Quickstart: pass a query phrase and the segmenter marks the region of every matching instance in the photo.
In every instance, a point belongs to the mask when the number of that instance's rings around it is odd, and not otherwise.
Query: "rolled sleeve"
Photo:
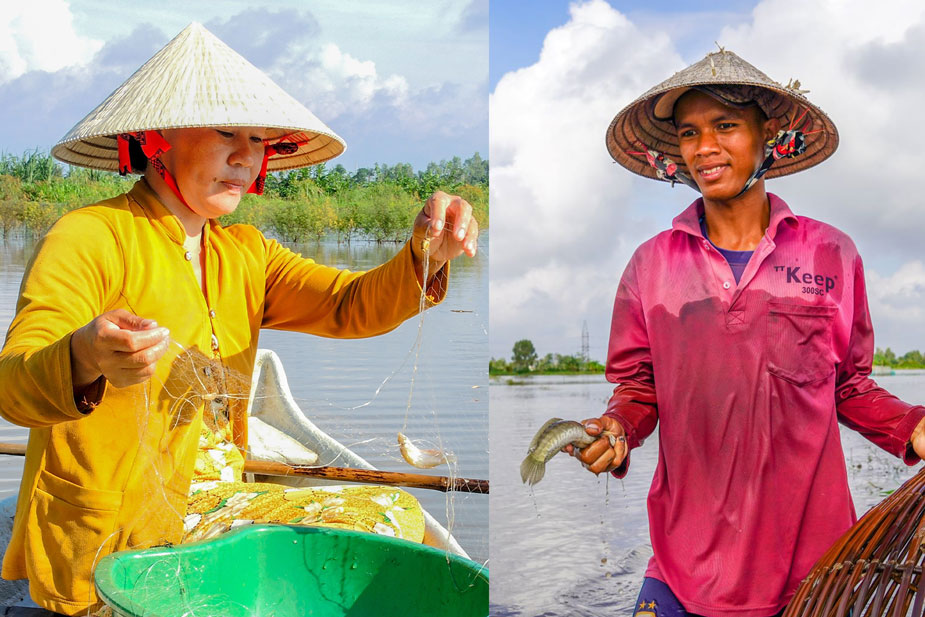
[[[425,294],[414,270],[410,245],[406,244],[392,259],[382,265],[365,272],[353,272],[318,264],[291,251],[273,240],[264,240],[266,255],[266,301],[262,327],[300,331],[322,336],[341,338],[357,338],[373,336],[390,331],[420,311],[422,295],[426,309],[442,301],[446,294],[449,269],[448,264],[432,277]]]

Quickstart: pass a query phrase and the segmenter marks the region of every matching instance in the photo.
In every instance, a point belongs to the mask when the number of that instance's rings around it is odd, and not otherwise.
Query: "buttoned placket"
[[[205,314],[210,332],[210,347],[212,354],[212,359],[221,364],[221,350],[217,330],[217,314],[211,303],[213,292],[211,272],[214,260],[211,254],[210,224],[206,221],[202,236],[202,293],[200,294],[203,299]],[[211,399],[211,412],[215,415],[223,415],[228,418],[227,396],[224,395]],[[227,384],[224,379],[225,375],[224,371],[220,371],[215,381],[222,393],[227,393]]]
[[[762,263],[773,251],[776,246],[767,230],[750,259],[737,285],[732,270],[725,257],[716,249],[708,239],[701,236],[699,238],[711,267],[714,279],[719,288],[717,294],[723,301],[724,315],[727,328],[732,329],[739,329],[747,325],[745,318],[746,313],[745,298],[742,293],[756,275]]]
[[[213,261],[211,258],[210,241],[210,224],[207,222],[203,229],[202,246],[203,263],[202,264],[202,296],[204,304],[205,314],[208,321],[208,326],[211,333],[210,344],[213,359],[219,360],[221,358],[220,349],[220,343],[217,331],[217,314],[215,310],[212,306],[211,298],[212,294],[211,277],[211,268]]]
[[[718,296],[731,304],[731,300],[736,290],[735,279],[732,270],[724,256],[713,246],[709,239],[701,237],[701,243],[711,267],[715,282],[719,287]]]

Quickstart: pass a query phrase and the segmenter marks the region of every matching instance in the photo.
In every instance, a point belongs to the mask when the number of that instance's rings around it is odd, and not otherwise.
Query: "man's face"
[[[217,128],[194,128],[172,129],[162,131],[165,138],[171,145],[171,149],[162,155],[162,160],[175,178],[181,193],[193,211],[205,218],[215,218],[234,211],[243,195],[251,186],[260,170],[264,151],[263,140],[266,136],[266,129],[250,127],[221,127]]]
[[[737,196],[764,157],[764,144],[776,134],[777,120],[765,120],[757,105],[739,109],[725,105],[707,94],[692,90],[682,96],[676,104],[674,118],[682,157],[705,199],[716,201],[727,201]]]

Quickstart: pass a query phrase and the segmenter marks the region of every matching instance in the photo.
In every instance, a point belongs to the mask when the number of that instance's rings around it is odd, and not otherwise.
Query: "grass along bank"
[[[417,172],[409,164],[377,165],[350,173],[341,164],[328,169],[323,163],[309,168],[269,174],[263,196],[245,195],[236,211],[219,219],[224,224],[247,223],[282,241],[299,242],[335,235],[339,241],[368,240],[379,242],[399,242],[407,239],[414,218],[428,197],[437,190],[460,195],[470,203],[481,228],[488,228],[488,162],[477,153],[465,160],[458,158],[431,164]],[[64,212],[124,193],[131,188],[138,176],[122,177],[115,173],[62,166],[46,153],[31,151],[20,157],[7,154],[0,156],[0,237],[22,235],[40,238]]]

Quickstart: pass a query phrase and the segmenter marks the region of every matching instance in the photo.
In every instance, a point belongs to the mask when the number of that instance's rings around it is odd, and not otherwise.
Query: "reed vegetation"
[[[264,196],[245,195],[236,211],[220,219],[223,224],[247,223],[282,241],[300,242],[332,236],[340,241],[367,240],[378,242],[399,242],[407,239],[413,219],[428,197],[437,190],[460,195],[470,203],[481,228],[488,227],[488,162],[477,153],[465,160],[458,158],[429,164],[424,170],[416,171],[408,164],[380,165],[349,172],[341,164],[330,168],[322,165],[268,175]],[[17,234],[39,238],[66,212],[125,192],[135,183],[136,177],[122,177],[117,174],[60,165],[47,153],[32,150],[20,157],[8,154],[0,155],[0,234],[4,237]]]

